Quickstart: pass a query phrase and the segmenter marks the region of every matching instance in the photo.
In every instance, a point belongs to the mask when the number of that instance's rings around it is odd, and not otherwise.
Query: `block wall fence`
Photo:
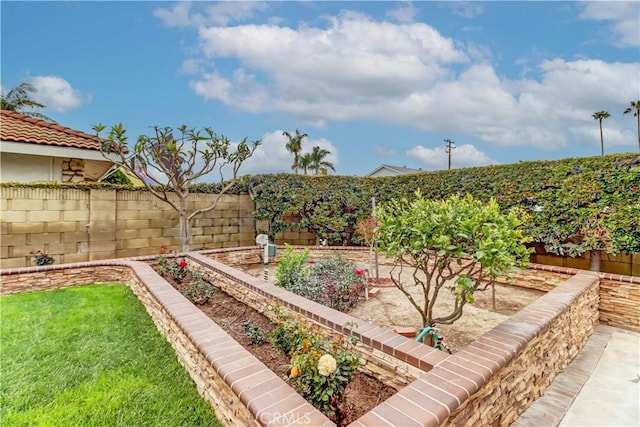
[[[0,267],[10,268],[34,265],[28,252],[41,250],[54,258],[56,263],[66,263],[157,254],[163,244],[174,250],[180,250],[178,215],[172,208],[146,191],[99,189],[12,187],[0,187]],[[224,195],[217,208],[193,219],[191,250],[240,247],[254,244],[256,234],[267,227],[266,223],[254,220],[251,213],[256,207],[248,195]],[[602,254],[602,272],[640,277],[640,254],[623,254],[616,255]],[[589,270],[589,252],[577,258],[554,256],[537,248],[530,260],[534,263],[585,270]],[[314,245],[316,241],[313,234],[292,228],[275,236],[277,244]],[[206,207],[212,199],[212,194],[190,194],[190,207]]]
[[[159,254],[162,245],[177,251],[181,250],[177,211],[148,192],[127,190],[15,187],[0,187],[0,265],[3,269],[34,265],[30,252],[39,250],[54,258],[56,264]],[[251,213],[256,208],[248,195],[223,195],[216,208],[193,219],[191,250],[240,247],[255,244],[256,224]],[[312,234],[290,230],[276,236],[276,243],[311,244],[316,241]],[[213,194],[190,194],[189,199],[189,209],[206,207],[211,203]]]
[[[305,299],[217,261],[240,253],[239,259],[258,255],[256,247],[190,252],[184,255],[188,261],[205,270],[215,286],[230,292],[245,303],[267,310],[271,304],[276,303],[331,334],[353,334],[367,353],[369,362],[403,373],[407,383],[398,387],[398,392],[353,423],[354,427],[395,425],[414,426],[440,426],[509,425],[532,402],[541,395],[556,375],[564,369],[582,347],[598,322],[598,300],[600,276],[582,271],[563,280],[554,273],[542,281],[555,285],[548,293],[453,355],[446,354],[385,329]],[[158,275],[142,259],[134,260],[112,260],[0,270],[0,289],[3,294],[103,282],[119,282],[128,284],[144,305],[158,328],[172,344],[178,359],[191,375],[201,395],[209,402],[225,425],[333,425],[330,421],[307,403],[287,385]],[[314,250],[314,258],[334,252],[332,248]],[[537,272],[535,282],[547,274]],[[357,324],[356,328],[344,328],[353,322]]]

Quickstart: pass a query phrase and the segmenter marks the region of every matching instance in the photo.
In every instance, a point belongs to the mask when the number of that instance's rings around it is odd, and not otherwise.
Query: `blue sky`
[[[632,100],[640,100],[640,2],[446,2],[278,1],[256,2],[1,2],[1,85],[5,91],[27,80],[39,89],[34,97],[49,107],[43,112],[65,126],[91,133],[93,124],[124,124],[132,141],[140,134],[150,134],[150,126],[209,126],[235,141],[247,137],[264,141],[258,152],[240,170],[244,173],[290,172],[292,160],[281,132],[299,129],[309,135],[303,146],[303,153],[316,145],[331,151],[329,158],[339,175],[365,175],[383,164],[435,170],[448,168],[443,139],[450,138],[457,144],[452,153],[453,168],[600,154],[599,126],[591,114],[603,110],[612,114],[603,124],[605,153],[638,152],[636,120],[622,113]]]

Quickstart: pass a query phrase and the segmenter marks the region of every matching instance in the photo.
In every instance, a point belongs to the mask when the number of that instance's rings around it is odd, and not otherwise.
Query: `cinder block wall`
[[[17,187],[0,187],[0,267],[5,268],[23,267],[35,265],[30,252],[39,250],[54,258],[56,264],[80,262],[116,258],[158,254],[162,245],[177,251],[181,250],[177,212],[147,191],[133,191],[127,190]],[[256,208],[248,195],[222,195],[216,208],[195,218],[192,223],[192,250],[236,247],[255,245],[256,225],[251,213]],[[216,195],[209,194],[192,194],[189,198],[189,210],[207,207]],[[280,236],[277,243],[309,244],[309,233],[295,232],[291,240],[285,240]]]

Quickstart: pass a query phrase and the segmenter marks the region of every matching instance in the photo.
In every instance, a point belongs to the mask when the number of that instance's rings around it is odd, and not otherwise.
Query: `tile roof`
[[[96,136],[48,122],[29,117],[16,112],[4,110],[0,110],[0,140],[66,147],[94,150],[100,150],[100,139]]]

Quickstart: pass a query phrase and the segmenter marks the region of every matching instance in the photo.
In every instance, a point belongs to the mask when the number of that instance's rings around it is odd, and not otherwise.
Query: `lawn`
[[[128,287],[116,284],[84,286],[50,291],[40,291],[0,297],[0,404],[2,425],[93,426],[220,426],[209,404],[201,398],[186,371],[180,366],[170,345],[158,331],[142,305]]]

